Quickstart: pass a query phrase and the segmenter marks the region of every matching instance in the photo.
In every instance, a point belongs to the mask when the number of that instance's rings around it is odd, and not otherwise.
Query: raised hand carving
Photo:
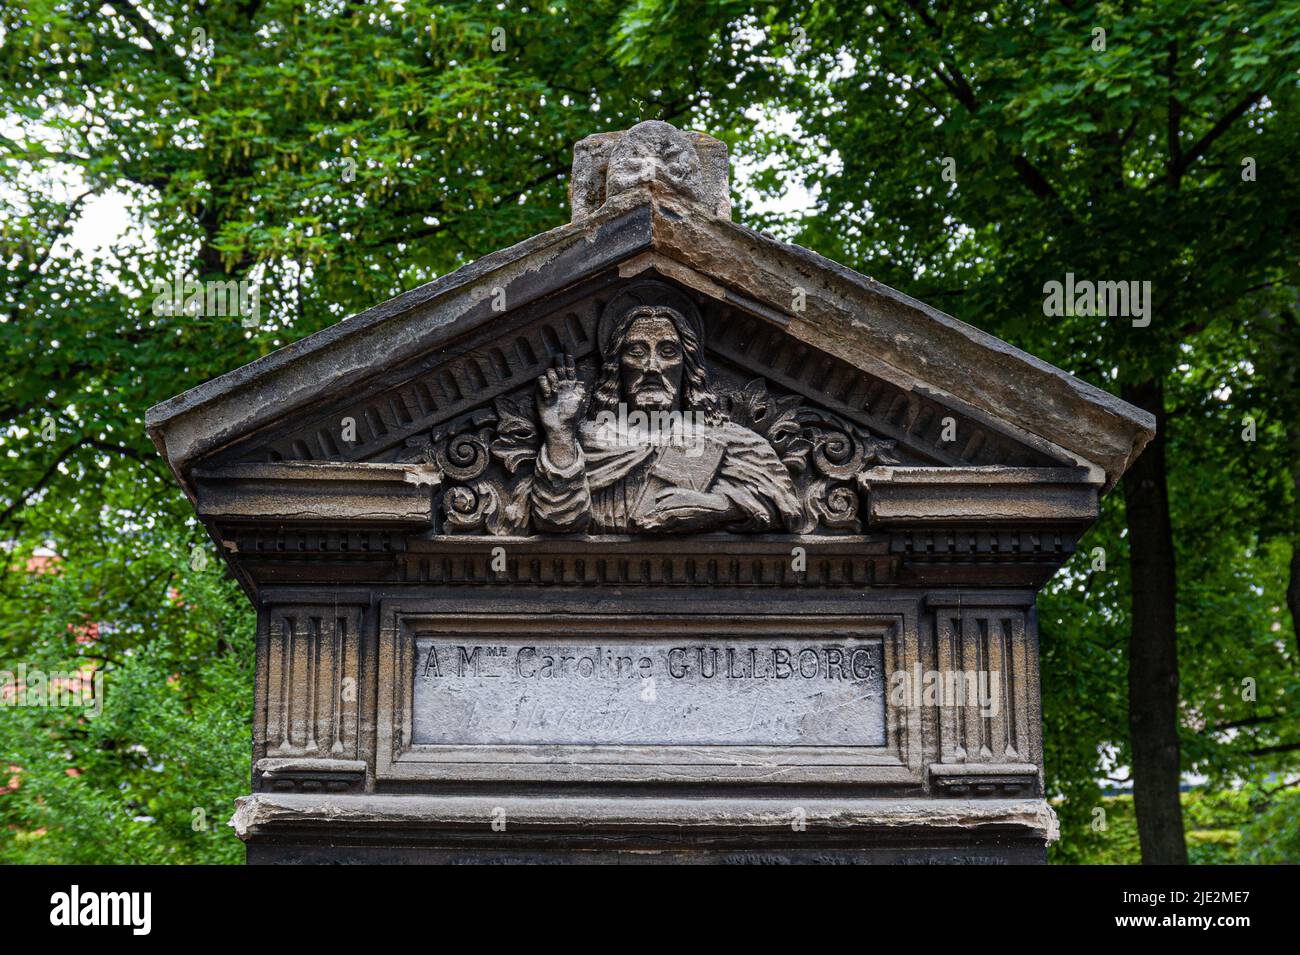
[[[538,415],[544,431],[544,441],[550,461],[560,469],[571,468],[578,455],[577,423],[586,403],[586,387],[577,376],[573,356],[557,356],[554,366],[538,379]]]

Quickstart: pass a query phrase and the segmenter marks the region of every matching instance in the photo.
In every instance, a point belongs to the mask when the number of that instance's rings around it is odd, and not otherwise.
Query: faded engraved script
[[[572,645],[511,636],[494,642],[460,643],[440,636],[416,637],[416,668],[413,677],[413,744],[615,744],[881,746],[885,744],[883,650],[880,638],[839,638],[825,643],[772,638],[630,642],[618,640]]]

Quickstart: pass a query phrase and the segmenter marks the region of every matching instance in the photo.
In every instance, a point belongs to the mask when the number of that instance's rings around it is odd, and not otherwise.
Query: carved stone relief
[[[409,443],[408,459],[426,459],[444,475],[441,512],[444,533],[517,535],[541,532],[606,534],[712,532],[857,532],[861,529],[856,475],[872,465],[899,463],[893,444],[827,410],[806,405],[800,396],[772,392],[762,378],[736,388],[714,388],[704,350],[702,321],[690,299],[667,284],[647,280],[628,287],[605,307],[598,330],[600,365],[563,355],[537,380],[535,390],[513,393]]]
[[[357,697],[359,638],[361,615],[357,607],[312,606],[280,606],[272,613],[266,666],[265,747],[266,757],[308,757],[337,760],[356,759],[359,733]]]

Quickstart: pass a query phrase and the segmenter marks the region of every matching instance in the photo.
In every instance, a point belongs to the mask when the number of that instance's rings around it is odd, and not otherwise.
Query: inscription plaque
[[[836,637],[823,642],[772,638],[605,640],[568,644],[515,635],[461,642],[443,635],[416,636],[412,716],[413,744],[662,744],[834,746],[885,746],[884,652],[881,638]]]

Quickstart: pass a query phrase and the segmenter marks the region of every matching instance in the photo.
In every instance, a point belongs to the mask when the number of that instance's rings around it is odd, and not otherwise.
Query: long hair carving
[[[683,410],[693,410],[702,415],[708,425],[721,425],[726,419],[717,396],[709,387],[701,340],[689,321],[677,310],[664,305],[642,305],[628,309],[617,321],[610,334],[608,351],[604,356],[594,400],[597,410],[616,411],[620,398],[621,389],[620,372],[620,356],[632,324],[640,317],[663,317],[671,321],[677,332],[683,351]]]

